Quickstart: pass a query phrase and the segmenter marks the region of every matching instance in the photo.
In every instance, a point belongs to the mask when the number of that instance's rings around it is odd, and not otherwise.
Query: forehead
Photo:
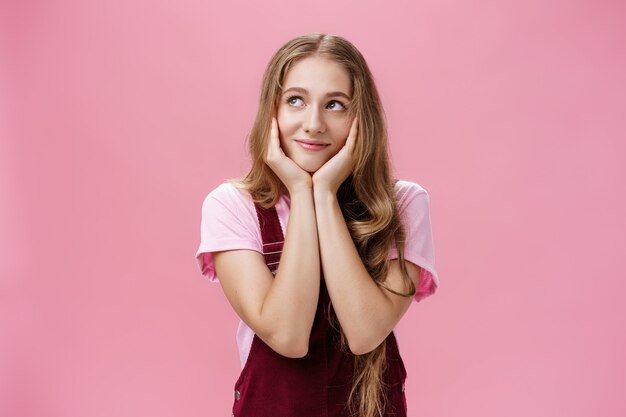
[[[294,64],[287,73],[283,82],[284,90],[293,87],[300,87],[306,89],[312,94],[319,92],[323,94],[328,91],[340,91],[350,95],[351,93],[351,79],[347,70],[340,64],[330,59],[318,56],[311,56],[303,59]]]

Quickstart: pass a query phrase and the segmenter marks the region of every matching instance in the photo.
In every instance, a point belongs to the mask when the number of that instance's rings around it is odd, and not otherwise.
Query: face
[[[283,82],[283,88],[277,110],[277,119],[281,146],[286,155],[307,172],[312,173],[316,171],[342,148],[346,142],[352,120],[348,114],[347,107],[351,98],[351,80],[348,72],[339,64],[329,59],[317,56],[313,56],[301,60],[291,67]]]

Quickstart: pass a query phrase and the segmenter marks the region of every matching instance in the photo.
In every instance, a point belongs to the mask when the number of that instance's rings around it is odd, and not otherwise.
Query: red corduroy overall
[[[339,334],[330,324],[328,317],[329,296],[323,279],[321,278],[319,300],[311,334],[308,354],[302,358],[288,358],[276,353],[255,334],[247,360],[235,385],[234,417],[349,417],[347,401],[352,384],[354,365],[354,355],[341,349],[339,345]],[[383,377],[387,387],[385,417],[406,417],[406,400],[404,389],[406,371],[398,350],[396,339],[392,332],[386,340],[387,367]],[[284,241],[284,237],[275,208],[264,209],[256,205],[262,235],[265,260],[272,273],[277,269]]]

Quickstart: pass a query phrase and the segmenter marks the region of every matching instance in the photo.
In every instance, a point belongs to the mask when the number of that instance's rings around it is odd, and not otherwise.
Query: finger
[[[281,146],[280,147],[280,142],[278,126],[277,120],[274,118],[272,118],[272,123],[271,132],[270,131],[271,138],[270,139],[273,145],[275,151],[282,155],[284,155],[284,153]]]
[[[271,123],[270,132],[267,150],[267,159],[270,160],[272,159],[273,155],[275,155],[277,151],[276,134],[276,120],[272,117]]]
[[[278,123],[276,119],[272,118],[271,126],[270,131],[270,136],[267,151],[267,161],[272,161],[272,163],[275,163],[282,158],[286,156],[280,144],[279,131],[278,127]]]
[[[358,119],[356,116],[353,120],[350,131],[348,136],[347,143],[349,151],[352,152],[354,149],[356,144],[356,140],[358,132]]]
[[[278,131],[277,120],[274,118],[272,118],[271,137],[275,144],[279,144],[279,138]]]

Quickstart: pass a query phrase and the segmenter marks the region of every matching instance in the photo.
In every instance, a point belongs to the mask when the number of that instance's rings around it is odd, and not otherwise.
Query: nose
[[[303,130],[308,134],[323,133],[325,130],[325,122],[323,116],[317,106],[309,106],[304,116],[303,125]]]

